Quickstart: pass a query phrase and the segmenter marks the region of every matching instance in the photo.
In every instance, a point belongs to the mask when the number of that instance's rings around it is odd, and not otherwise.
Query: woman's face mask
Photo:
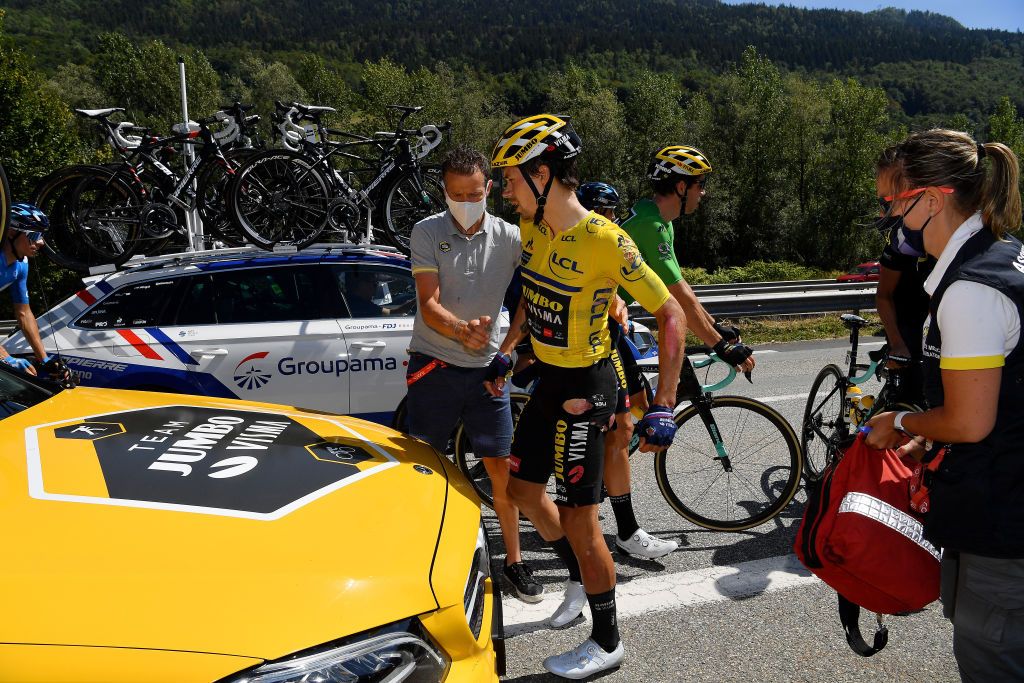
[[[889,234],[889,245],[899,253],[918,258],[926,257],[926,252],[924,244],[924,231],[933,216],[928,217],[920,229],[914,230],[905,225],[904,216],[910,213],[916,204],[924,197],[923,190],[909,207],[905,209],[902,215],[893,215],[891,200],[880,198],[886,213],[876,221],[876,226],[881,232]]]

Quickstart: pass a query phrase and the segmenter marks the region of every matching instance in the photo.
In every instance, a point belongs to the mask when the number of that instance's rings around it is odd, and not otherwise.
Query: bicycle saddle
[[[424,108],[421,106],[416,106],[394,105],[388,105],[387,108],[394,109],[399,111],[408,112],[418,112]]]
[[[304,115],[319,115],[325,113],[333,113],[337,111],[335,108],[327,106],[310,105],[306,105],[295,103],[295,108]]]
[[[860,316],[853,314],[842,314],[840,317],[844,325],[849,328],[860,328],[870,323]]]
[[[112,108],[96,109],[92,110],[80,109],[75,109],[74,111],[84,116],[91,118],[104,118],[116,112],[124,112],[125,108],[113,107]]]

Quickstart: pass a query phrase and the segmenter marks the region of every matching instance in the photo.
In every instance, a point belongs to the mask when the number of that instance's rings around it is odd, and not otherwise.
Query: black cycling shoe
[[[542,601],[543,587],[536,581],[527,565],[520,561],[504,567],[503,573],[506,580],[513,588],[517,598],[528,603],[536,603]]]

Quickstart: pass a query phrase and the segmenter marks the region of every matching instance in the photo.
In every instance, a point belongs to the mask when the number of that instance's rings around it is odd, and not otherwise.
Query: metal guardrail
[[[775,315],[824,313],[842,311],[874,309],[876,283],[839,283],[833,280],[797,281],[708,285],[695,285],[693,289],[703,305],[712,315],[727,317],[759,317]],[[641,322],[653,320],[653,316],[634,303],[630,308],[630,315]],[[17,329],[16,321],[0,321],[0,338],[6,337]]]
[[[811,280],[806,281],[763,283],[745,283],[718,285],[701,285],[693,286],[694,291],[707,311],[715,316],[728,317],[760,317],[777,315],[825,313],[842,311],[874,309],[876,283],[840,283],[833,280]],[[653,319],[652,315],[635,304],[629,308],[631,316],[642,322]]]

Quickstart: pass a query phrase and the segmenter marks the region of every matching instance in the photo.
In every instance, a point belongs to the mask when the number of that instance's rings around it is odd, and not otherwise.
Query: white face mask
[[[490,183],[488,183],[484,196],[479,202],[458,202],[451,199],[446,192],[445,197],[447,205],[457,223],[465,230],[470,229],[483,215],[486,209],[486,198],[490,188]]]

